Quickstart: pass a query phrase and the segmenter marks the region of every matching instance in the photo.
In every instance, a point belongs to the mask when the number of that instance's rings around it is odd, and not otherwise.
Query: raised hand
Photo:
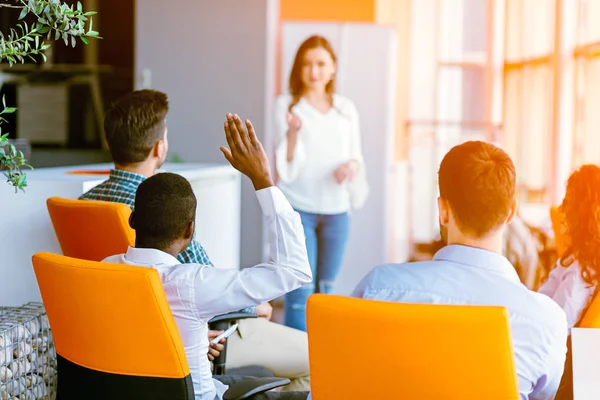
[[[300,118],[298,116],[291,113],[288,113],[286,118],[288,126],[288,132],[291,134],[296,134],[300,131],[302,123]]]
[[[230,113],[226,115],[227,120],[224,125],[224,130],[229,148],[225,147],[220,148],[228,162],[236,169],[248,177],[252,182],[256,190],[263,189],[274,185],[272,178],[268,159],[262,145],[258,139],[251,122],[247,120],[243,124],[238,115],[233,115]]]

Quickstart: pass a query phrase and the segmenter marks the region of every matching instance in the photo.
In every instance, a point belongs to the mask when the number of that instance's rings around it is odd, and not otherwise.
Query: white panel
[[[284,23],[282,28],[283,58],[282,81],[287,82],[294,56],[298,47],[303,40],[314,34],[320,34],[330,40],[338,55],[337,89],[339,93],[353,100],[360,114],[363,150],[371,192],[369,199],[363,209],[353,211],[351,223],[351,233],[342,270],[336,285],[335,291],[340,294],[348,294],[368,271],[373,267],[390,261],[392,207],[391,200],[393,184],[392,179],[394,171],[393,160],[393,142],[395,127],[394,119],[397,63],[396,57],[397,51],[396,34],[393,28],[368,24],[332,24]]]
[[[240,217],[241,175],[233,174],[229,177],[225,177],[208,180],[189,178],[197,199],[196,228],[196,240],[202,244],[214,265],[218,267],[240,269],[240,237],[239,233]]]
[[[571,337],[572,343],[573,371],[573,398],[579,400],[597,400],[600,396],[600,381],[597,374],[597,363],[600,356],[600,329],[586,328],[573,328]]]

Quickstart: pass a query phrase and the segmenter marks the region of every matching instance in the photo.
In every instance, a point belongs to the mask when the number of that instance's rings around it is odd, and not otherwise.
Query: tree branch
[[[21,5],[14,5],[2,3],[0,3],[0,8],[10,8],[21,9],[25,6]]]

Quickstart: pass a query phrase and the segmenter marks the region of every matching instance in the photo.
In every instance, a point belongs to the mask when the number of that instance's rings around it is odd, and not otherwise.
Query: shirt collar
[[[146,179],[146,177],[142,175],[135,173],[117,169],[111,169],[109,179],[114,181],[118,181],[134,185],[138,185]]]
[[[125,259],[129,262],[136,264],[148,265],[152,266],[157,265],[163,265],[170,266],[180,264],[180,262],[173,256],[167,253],[157,249],[145,248],[137,248],[129,246],[127,251],[125,254]]]
[[[437,252],[433,258],[436,261],[447,261],[457,263],[475,268],[483,269],[497,273],[510,280],[520,282],[519,277],[513,265],[501,254],[479,248],[472,247],[461,245],[448,245]]]

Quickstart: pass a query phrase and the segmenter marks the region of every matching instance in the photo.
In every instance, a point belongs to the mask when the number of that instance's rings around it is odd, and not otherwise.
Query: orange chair
[[[59,242],[64,255],[94,261],[100,261],[112,255],[125,253],[128,246],[135,244],[135,231],[130,228],[128,222],[131,211],[129,206],[117,203],[97,201],[76,200],[54,197],[47,199],[47,207]]]
[[[411,304],[374,301],[326,295],[314,295],[309,298],[307,314],[312,400],[345,399],[414,399],[425,400],[456,399],[467,400],[481,399],[484,392],[486,400],[518,400],[519,396],[507,310],[502,307]]]
[[[167,301],[158,272],[154,269],[88,261],[46,253],[40,253],[33,256],[33,266],[51,327],[58,358],[58,377],[57,398],[64,400],[79,399],[95,400],[156,399],[190,400],[195,398],[190,372],[179,333]],[[226,394],[225,399],[242,399],[272,388],[288,384],[290,380],[275,378],[248,379],[230,387]]]
[[[555,246],[557,255],[559,259],[566,250],[567,244],[567,240],[563,232],[563,227],[562,229],[563,221],[563,215],[560,211],[557,206],[552,206],[550,209],[550,216],[553,230],[555,238]]]

